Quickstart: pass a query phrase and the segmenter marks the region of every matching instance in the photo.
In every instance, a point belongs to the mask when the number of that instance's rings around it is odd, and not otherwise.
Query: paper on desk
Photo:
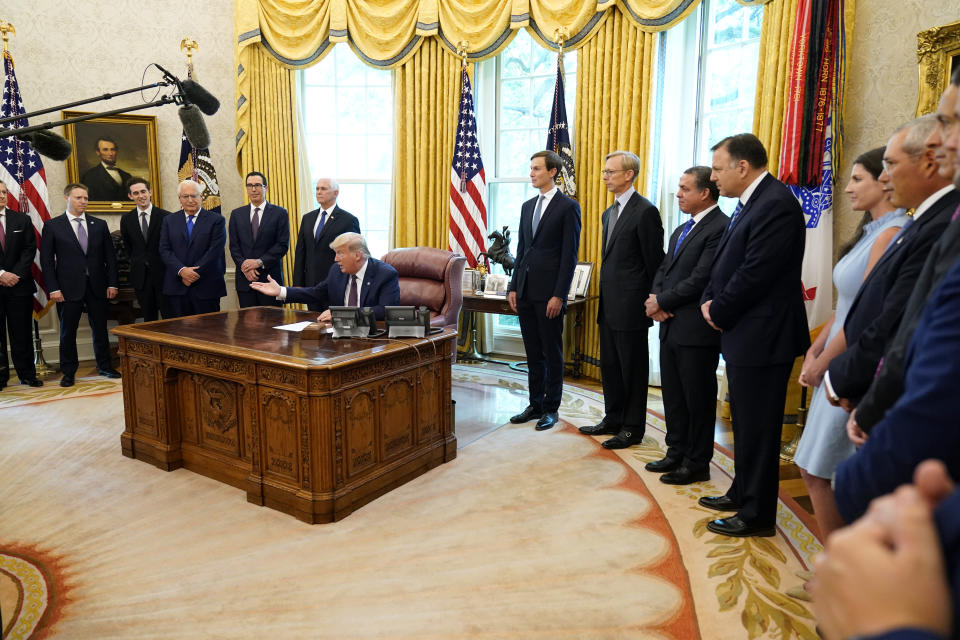
[[[303,321],[295,323],[273,327],[275,329],[283,330],[293,332],[302,332],[304,328],[312,323],[311,321]]]

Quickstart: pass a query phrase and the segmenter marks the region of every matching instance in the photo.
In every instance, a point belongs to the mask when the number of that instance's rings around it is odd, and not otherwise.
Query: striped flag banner
[[[487,190],[483,165],[479,146],[471,85],[464,65],[462,69],[462,80],[457,131],[451,171],[450,195],[451,201],[449,232],[449,250],[465,256],[470,268],[477,266],[479,254],[485,251],[485,239],[487,227]]]
[[[40,157],[29,143],[12,136],[0,140],[0,178],[8,187],[6,206],[10,209],[28,214],[34,225],[38,250],[31,269],[37,288],[34,298],[34,318],[40,320],[52,304],[48,299],[39,259],[40,239],[44,223],[50,219],[49,200],[44,168]],[[14,61],[9,51],[3,51],[4,77],[2,100],[0,104],[0,119],[26,113],[14,71]],[[28,127],[26,117],[3,125],[3,129]]]

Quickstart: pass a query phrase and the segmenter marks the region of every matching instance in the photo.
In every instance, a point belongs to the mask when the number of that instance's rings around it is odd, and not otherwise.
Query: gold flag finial
[[[563,47],[564,44],[569,37],[569,30],[565,27],[558,27],[554,32],[554,39],[558,46],[560,53],[562,53]]]
[[[186,52],[188,72],[192,73],[193,67],[193,54],[199,47],[198,43],[194,40],[188,37],[181,39],[180,46],[180,50]]]
[[[461,57],[463,66],[467,66],[468,56],[467,52],[470,42],[463,40],[458,43],[457,48],[457,55]]]
[[[2,34],[3,46],[4,52],[8,51],[8,46],[10,35],[16,35],[16,31],[13,25],[10,23],[0,20],[0,34]]]

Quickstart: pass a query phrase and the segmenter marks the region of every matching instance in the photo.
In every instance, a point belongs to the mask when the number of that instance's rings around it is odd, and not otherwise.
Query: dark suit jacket
[[[881,257],[862,284],[852,303],[844,324],[847,349],[832,360],[829,366],[830,385],[840,397],[859,400],[868,389],[875,375],[880,360],[898,328],[907,303],[934,243],[942,236],[953,213],[960,201],[960,192],[954,190],[943,196],[921,215]]]
[[[837,469],[835,487],[837,505],[843,518],[849,523],[864,513],[871,499],[889,493],[901,484],[910,483],[915,466],[929,457],[943,460],[954,479],[960,477],[960,431],[957,427],[957,416],[960,411],[960,396],[957,392],[957,381],[960,377],[960,262],[948,272],[926,307],[909,344],[903,394],[882,420],[874,427],[865,445],[853,456],[842,463]]]
[[[960,220],[950,223],[943,234],[934,244],[926,260],[912,292],[905,306],[902,320],[893,339],[883,356],[883,364],[865,395],[857,406],[857,423],[866,432],[882,418],[884,413],[892,406],[903,392],[903,380],[906,350],[924,308],[933,291],[960,256]]]
[[[36,289],[31,269],[36,255],[36,233],[31,219],[23,213],[6,209],[5,213],[6,221],[6,232],[5,236],[6,250],[0,249],[0,270],[11,272],[19,277],[19,282],[12,287],[0,287],[0,294],[12,296],[28,296],[33,294]]]
[[[532,219],[538,196],[529,200],[522,205],[519,235],[515,265],[508,289],[517,292],[518,299],[534,302],[546,302],[552,297],[561,297],[565,306],[577,259],[581,229],[579,204],[558,190],[541,215],[536,235],[532,235]]]
[[[732,228],[725,232],[720,241],[702,301],[712,300],[710,311],[713,322],[722,329],[721,348],[725,361],[736,366],[764,366],[789,363],[809,347],[809,335],[801,285],[801,270],[805,239],[805,221],[799,202],[783,184],[768,174],[761,181],[741,211]]]
[[[282,260],[288,250],[289,242],[289,223],[287,210],[268,202],[261,212],[257,239],[253,239],[249,205],[235,209],[231,213],[229,223],[229,242],[231,256],[236,266],[235,282],[237,291],[250,291],[249,282],[241,271],[241,264],[246,259],[259,259],[264,263],[257,281],[266,282],[268,274],[278,283],[283,283]]]
[[[41,264],[46,287],[49,292],[61,291],[66,301],[79,301],[85,298],[88,279],[93,295],[105,299],[107,287],[118,287],[118,275],[114,247],[106,221],[85,214],[88,243],[87,254],[83,253],[74,230],[76,225],[68,220],[68,214],[64,213],[51,219],[44,224],[41,239]]]
[[[121,177],[121,181],[119,185],[103,167],[102,162],[85,172],[80,181],[84,185],[88,187],[89,201],[128,201],[128,192],[124,185],[131,175],[117,167],[117,170]]]
[[[368,258],[368,263],[359,293],[359,307],[371,307],[377,318],[383,320],[385,313],[385,306],[399,305],[400,293],[397,271],[390,265],[374,258]],[[335,263],[330,269],[326,279],[312,287],[287,287],[285,301],[291,303],[317,303],[327,306],[342,306],[349,284],[349,276],[343,273]]]
[[[313,286],[326,277],[334,263],[334,252],[328,245],[340,234],[348,232],[361,233],[358,219],[347,211],[335,206],[325,223],[318,240],[314,240],[313,230],[320,210],[316,209],[306,214],[301,221],[295,251],[294,271],[292,280],[294,286],[300,287]]]
[[[664,233],[659,211],[650,201],[635,192],[619,215],[609,246],[605,246],[609,223],[615,204],[602,213],[602,259],[600,271],[600,297],[597,321],[616,331],[644,330],[652,325],[652,320],[645,315],[644,303],[651,289],[656,271],[664,259],[663,242]]]
[[[195,221],[192,234],[188,240],[185,213],[181,210],[165,217],[161,230],[159,251],[166,268],[163,289],[164,295],[187,295],[188,289],[177,274],[183,266],[197,266],[200,279],[189,287],[197,298],[208,299],[220,298],[226,295],[224,250],[226,239],[225,222],[220,214],[201,208]]]
[[[162,290],[165,268],[159,252],[159,244],[163,220],[170,212],[154,206],[151,210],[147,239],[143,237],[137,207],[123,214],[120,224],[122,240],[130,259],[130,284],[137,290],[142,290],[148,282],[148,276],[157,288]]]
[[[674,256],[677,241],[685,225],[678,226],[671,236],[665,258],[657,271],[652,288],[657,297],[657,303],[664,310],[674,314],[673,318],[665,320],[660,326],[660,338],[662,342],[669,336],[677,344],[685,346],[720,346],[720,334],[706,323],[700,309],[700,299],[707,284],[716,249],[730,220],[717,206],[695,224]]]

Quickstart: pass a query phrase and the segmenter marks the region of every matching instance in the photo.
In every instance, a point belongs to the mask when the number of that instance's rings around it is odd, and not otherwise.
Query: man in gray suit
[[[647,316],[660,323],[660,352],[662,387],[666,427],[667,454],[663,459],[647,463],[646,470],[665,473],[660,478],[661,482],[679,485],[709,480],[709,463],[712,457],[717,393],[716,371],[720,353],[720,334],[708,325],[700,312],[699,301],[708,281],[714,254],[730,219],[716,206],[720,190],[710,179],[712,168],[696,165],[686,170],[680,178],[677,194],[679,209],[691,217],[671,235],[666,257],[655,275],[652,291],[645,304]]]

